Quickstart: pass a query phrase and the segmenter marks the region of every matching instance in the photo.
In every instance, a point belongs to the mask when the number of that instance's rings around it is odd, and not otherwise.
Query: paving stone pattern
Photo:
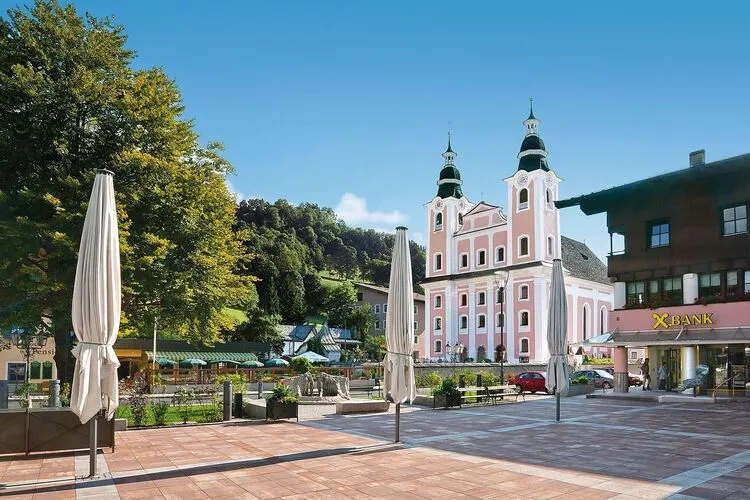
[[[750,498],[750,405],[744,402],[709,405],[663,404],[570,398],[563,401],[563,422],[554,422],[554,401],[551,397],[523,403],[445,410],[404,407],[401,418],[402,445],[393,445],[394,413],[367,415],[334,415],[298,423],[243,422],[119,432],[116,453],[106,452],[98,457],[103,477],[94,481],[78,479],[89,465],[86,454],[51,454],[28,457],[0,457],[0,498],[165,498],[330,499],[345,498],[501,498],[505,499]]]

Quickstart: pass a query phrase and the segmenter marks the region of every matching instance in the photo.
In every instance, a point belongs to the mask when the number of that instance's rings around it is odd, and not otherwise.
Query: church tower
[[[509,242],[509,255],[511,262],[520,264],[535,261],[548,261],[561,256],[559,222],[559,215],[554,203],[557,198],[560,180],[549,167],[545,145],[539,134],[540,121],[534,115],[532,106],[528,117],[523,123],[526,133],[517,156],[519,161],[516,173],[505,180],[508,187],[509,222],[512,238]]]

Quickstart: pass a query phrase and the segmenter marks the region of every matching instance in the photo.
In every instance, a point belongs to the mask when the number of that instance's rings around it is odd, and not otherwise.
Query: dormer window
[[[518,208],[519,210],[523,210],[529,208],[529,195],[528,190],[527,188],[523,188],[519,193],[519,204]]]
[[[435,226],[434,231],[438,231],[442,230],[443,216],[442,212],[438,212],[435,217]]]
[[[458,223],[459,225],[463,225],[463,216],[460,212],[458,215]]]

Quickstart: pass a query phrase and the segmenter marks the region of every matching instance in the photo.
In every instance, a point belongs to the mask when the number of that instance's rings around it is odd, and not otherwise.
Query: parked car
[[[629,381],[629,385],[632,386],[642,386],[643,382],[643,381],[640,375],[635,374],[631,373],[628,373]],[[614,368],[605,368],[604,370],[610,374],[614,376]]]
[[[522,372],[515,377],[515,384],[524,392],[531,392],[532,394],[538,392],[548,392],[545,386],[546,382],[546,373],[531,371],[529,372]]]
[[[571,373],[571,379],[576,379],[581,376],[585,376],[591,384],[592,381],[596,388],[611,389],[614,384],[614,378],[611,374],[604,370],[594,369],[596,370],[581,370]]]

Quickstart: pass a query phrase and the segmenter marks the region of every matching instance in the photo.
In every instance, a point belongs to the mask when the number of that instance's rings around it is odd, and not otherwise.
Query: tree
[[[106,167],[114,172],[120,234],[123,293],[122,334],[131,336],[150,333],[156,315],[161,328],[193,341],[214,342],[221,331],[231,327],[231,320],[221,312],[230,300],[243,302],[247,281],[234,273],[241,264],[243,231],[232,233],[236,205],[223,180],[232,168],[220,155],[220,144],[200,147],[191,121],[182,118],[183,105],[176,84],[158,68],[133,69],[133,52],[126,48],[124,29],[107,18],[80,17],[72,5],[61,6],[54,0],[38,0],[29,10],[11,9],[0,21],[0,311],[0,327],[37,322],[42,311],[53,317],[57,349],[55,358],[61,379],[71,380],[70,344],[72,292],[81,230],[96,168]]]
[[[317,315],[320,313],[326,298],[327,290],[322,284],[319,276],[314,272],[308,272],[303,277],[303,284],[305,292],[305,298],[307,307],[306,314],[311,315]]]
[[[320,336],[316,336],[307,341],[307,350],[313,352],[322,356],[327,356],[327,353],[323,344]]]
[[[303,321],[307,307],[305,296],[305,290],[302,276],[297,271],[289,271],[280,276],[277,289],[280,304],[282,304],[281,311],[281,317],[285,324],[295,324]]]

